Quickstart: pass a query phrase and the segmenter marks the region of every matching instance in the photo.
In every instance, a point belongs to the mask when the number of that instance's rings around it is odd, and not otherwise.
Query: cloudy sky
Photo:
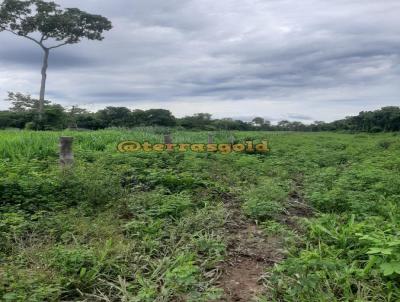
[[[48,82],[47,98],[67,106],[77,105],[93,110],[109,106],[124,106],[134,109],[165,108],[180,116],[209,111],[215,117],[230,117],[245,118],[261,116],[271,120],[287,119],[308,122],[319,120],[329,121],[358,113],[362,110],[372,110],[389,105],[400,105],[400,0],[125,0],[57,0],[64,7],[76,7],[108,17],[113,23],[114,27],[102,42],[86,42],[57,49],[51,54]],[[42,51],[31,41],[2,32],[0,36],[0,98],[4,99],[9,91],[17,91],[38,96]],[[8,107],[7,102],[0,102],[0,110]]]

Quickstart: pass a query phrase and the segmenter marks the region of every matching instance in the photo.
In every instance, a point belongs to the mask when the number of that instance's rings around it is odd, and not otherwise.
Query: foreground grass
[[[0,131],[0,296],[5,301],[84,301],[213,301],[223,296],[222,289],[218,288],[219,268],[227,256],[226,225],[229,214],[225,205],[227,198],[236,201],[244,214],[258,223],[265,233],[285,237],[287,244],[286,260],[265,272],[265,295],[259,297],[259,301],[396,301],[400,299],[399,279],[400,273],[399,205],[400,189],[400,136],[392,134],[358,135],[322,133],[281,133],[239,132],[234,134],[237,141],[268,139],[272,150],[268,155],[243,154],[151,153],[120,154],[116,152],[116,144],[123,140],[162,142],[163,129],[141,129],[136,131],[114,130],[91,132],[64,132],[75,137],[76,165],[71,171],[60,172],[57,163],[57,141],[61,133],[51,132]],[[301,230],[292,230],[280,218],[288,213],[288,201],[295,190],[313,208],[314,217],[301,221]],[[174,142],[207,143],[207,132],[175,132]],[[229,142],[231,133],[216,133],[216,142]]]

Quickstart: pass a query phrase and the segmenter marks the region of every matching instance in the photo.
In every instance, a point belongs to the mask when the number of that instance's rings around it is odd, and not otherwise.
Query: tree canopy
[[[60,9],[58,4],[41,0],[29,0],[25,1],[17,0],[4,0],[0,6],[0,31],[8,31],[19,36],[25,37],[35,42],[43,48],[51,49],[59,47],[66,44],[72,44],[77,43],[83,38],[91,40],[100,40],[104,39],[103,32],[112,29],[112,24],[108,19],[102,16],[88,13],[76,8],[72,8]],[[46,46],[44,42],[50,40],[58,42],[52,45]],[[34,34],[40,34],[36,38]]]
[[[96,112],[92,112],[75,106],[64,108],[60,105],[46,101],[44,108],[44,129],[63,129],[69,127],[96,130],[111,127],[123,127],[128,128],[140,126],[149,126],[180,127],[193,130],[248,130],[271,131],[340,131],[363,132],[387,132],[400,131],[400,107],[392,106],[382,108],[378,110],[361,112],[357,115],[329,123],[317,121],[307,125],[297,121],[281,120],[275,126],[269,121],[262,118],[256,118],[249,122],[229,118],[219,119],[213,119],[210,113],[200,113],[180,118],[176,118],[170,111],[164,109],[134,110],[124,107],[117,107],[109,106]],[[10,92],[7,100],[11,105],[9,111],[0,111],[0,128],[18,128],[39,129],[36,111],[38,100],[28,95]]]

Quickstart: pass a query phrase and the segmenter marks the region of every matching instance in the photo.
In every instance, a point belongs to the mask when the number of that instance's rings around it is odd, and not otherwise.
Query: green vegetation
[[[271,152],[266,154],[214,154],[189,152],[183,153],[135,153],[121,154],[116,151],[116,145],[123,140],[162,142],[164,128],[142,128],[130,130],[105,130],[93,132],[56,132],[0,131],[0,301],[206,301],[218,300],[225,293],[218,282],[223,264],[229,257],[228,229],[232,205],[256,222],[263,235],[282,239],[286,259],[273,266],[266,265],[264,279],[265,291],[257,297],[260,301],[400,301],[400,137],[399,133],[374,134],[297,133],[277,132],[234,132],[235,141],[268,139]],[[58,164],[58,139],[61,134],[73,136],[76,163],[72,169],[61,171]],[[207,143],[207,132],[171,131],[175,143]],[[214,132],[216,142],[229,143],[232,132]],[[307,207],[307,213],[293,213],[293,206],[297,202]],[[295,215],[299,216],[295,223],[287,223],[287,219]]]
[[[174,117],[170,111],[164,109],[136,110],[131,110],[125,107],[107,107],[96,112],[91,112],[75,106],[71,108],[65,108],[58,104],[54,104],[48,101],[44,101],[44,112],[40,119],[38,113],[40,102],[27,95],[9,92],[7,100],[11,105],[9,111],[0,111],[0,129],[16,128],[30,130],[62,130],[67,128],[74,129],[85,129],[96,130],[114,127],[122,127],[127,128],[149,126],[177,127],[181,129],[215,131],[220,130],[261,131],[296,131],[309,132],[330,131],[363,132],[375,133],[380,132],[393,132],[400,131],[400,107],[384,107],[379,110],[368,112],[362,112],[357,116],[353,116],[330,123],[315,121],[308,125],[298,121],[291,121],[283,120],[274,125],[258,116],[251,121],[234,120],[230,118],[214,119],[207,113],[200,113],[180,118]]]

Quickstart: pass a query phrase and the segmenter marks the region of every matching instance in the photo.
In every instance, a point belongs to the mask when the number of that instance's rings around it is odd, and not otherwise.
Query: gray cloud
[[[76,6],[86,10],[107,16],[114,22],[114,29],[107,34],[103,42],[84,42],[57,50],[52,54],[49,75],[49,97],[65,105],[80,104],[95,109],[110,105],[138,108],[164,107],[179,115],[208,111],[216,116],[267,116],[271,119],[331,120],[364,110],[375,109],[385,105],[399,105],[400,51],[400,3],[396,0],[379,1],[367,0],[306,0],[301,2],[293,0],[225,0],[215,1],[173,0],[169,1],[151,0],[84,0],[61,0],[61,4],[70,7]],[[0,33],[0,95],[4,96],[7,90],[37,93],[41,54],[35,45],[4,33]]]
[[[313,121],[313,118],[309,116],[305,115],[297,114],[290,114],[289,113],[288,118],[293,120],[308,121]]]
[[[13,64],[18,66],[32,68],[41,68],[42,56],[42,51],[38,48],[18,48],[10,49],[4,48],[0,50],[0,62],[5,65]],[[57,52],[56,51],[52,52],[49,61],[51,68],[64,70],[66,69],[80,67],[85,66],[89,68],[95,66],[100,62],[94,60],[91,58],[76,54],[71,54],[64,50],[62,50]]]

